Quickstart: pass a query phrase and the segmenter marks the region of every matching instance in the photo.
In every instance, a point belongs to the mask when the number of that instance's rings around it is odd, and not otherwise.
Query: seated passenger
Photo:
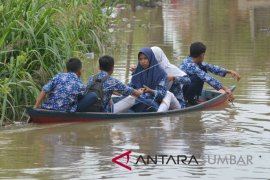
[[[84,107],[89,107],[97,101],[97,97],[95,93],[91,93],[86,96],[84,96],[86,90],[84,85],[80,79],[81,74],[82,64],[80,60],[76,58],[72,58],[68,60],[66,65],[67,73],[59,73],[51,80],[47,84],[43,86],[42,91],[37,98],[34,108],[38,108],[43,100],[45,99],[45,102],[41,106],[42,109],[54,110],[59,111],[70,112],[81,111],[85,111]],[[79,102],[80,99],[85,101]],[[87,99],[87,101],[84,100]]]
[[[217,90],[223,89],[228,95],[228,98],[230,101],[234,99],[233,92],[232,94],[231,90],[221,84],[221,82],[210,75],[207,71],[219,76],[224,77],[228,74],[229,74],[235,79],[238,81],[240,80],[240,75],[236,72],[232,70],[227,70],[221,67],[203,62],[204,60],[204,56],[206,51],[206,47],[203,43],[199,42],[196,42],[191,44],[190,49],[190,56],[186,57],[183,61],[179,68],[181,69],[188,74],[191,80],[191,84],[189,85],[185,85],[183,89],[184,95],[185,98],[189,105],[194,105],[198,104],[198,99],[201,94],[203,88],[204,82],[206,82],[210,85]]]
[[[167,75],[165,71],[160,67],[151,48],[141,48],[138,54],[138,64],[132,75],[131,83],[128,85],[136,89],[143,88],[145,93],[138,98],[139,105],[135,105],[132,109],[137,112],[151,111],[164,112],[168,110],[171,106],[174,110],[175,109],[181,108],[179,103],[172,93],[167,90]],[[149,105],[151,110],[145,108],[142,104],[146,104]],[[165,97],[166,95],[166,99],[164,99]]]
[[[135,104],[135,99],[143,93],[142,90],[137,90],[127,86],[123,84],[123,83],[116,79],[111,77],[112,72],[113,74],[114,68],[114,60],[112,57],[108,56],[102,56],[99,60],[99,68],[100,70],[98,74],[93,76],[89,76],[88,84],[87,88],[89,92],[96,92],[97,95],[99,99],[98,100],[92,107],[92,111],[105,112],[111,112],[116,113],[123,112],[127,110]],[[116,92],[128,97],[125,98],[115,104],[111,104],[111,97],[114,92]],[[131,95],[133,96],[128,96]]]
[[[157,47],[151,47],[152,50],[158,62],[161,67],[167,74],[167,78],[169,82],[169,86],[168,89],[171,93],[172,92],[179,102],[181,106],[181,108],[185,108],[186,107],[184,98],[183,93],[183,85],[187,85],[191,82],[189,77],[186,73],[181,70],[176,66],[170,63],[167,57],[161,48]]]

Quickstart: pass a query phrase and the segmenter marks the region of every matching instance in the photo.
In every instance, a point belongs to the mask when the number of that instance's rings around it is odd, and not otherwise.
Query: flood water
[[[237,83],[229,77],[225,78],[218,78],[226,85],[236,84],[237,88],[235,92],[236,99],[233,104],[225,104],[213,109],[165,117],[117,120],[86,123],[77,123],[42,125],[34,124],[0,131],[0,177],[4,179],[166,179],[270,179],[270,60],[269,56],[270,38],[270,0],[165,0],[157,6],[149,7],[134,5],[122,5],[117,8],[119,21],[115,21],[110,30],[113,31],[113,46],[106,51],[116,58],[116,64],[114,76],[127,83],[131,75],[127,69],[132,64],[136,64],[138,48],[155,45],[163,48],[171,62],[178,65],[189,52],[189,45],[194,41],[203,41],[207,46],[206,61],[240,72],[242,79]],[[157,164],[144,165],[141,161],[136,164],[136,158],[141,155],[171,155],[175,156],[182,155],[197,157],[198,165],[193,161],[189,164],[174,164],[172,160],[167,164],[162,164],[160,158]],[[128,151],[132,151],[128,165],[132,167],[130,171],[111,162],[112,158]],[[96,61],[88,62],[84,80],[88,77],[87,73],[96,67]],[[227,161],[220,162],[216,159],[228,157]],[[126,159],[118,160],[125,163]],[[246,161],[251,157],[251,163]],[[204,157],[210,157],[211,161]]]

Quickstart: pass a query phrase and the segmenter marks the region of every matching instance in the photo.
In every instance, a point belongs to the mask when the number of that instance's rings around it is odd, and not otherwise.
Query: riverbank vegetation
[[[37,1],[29,0],[0,0],[0,101],[0,125],[16,120],[20,120],[24,118],[24,107],[28,105],[33,105],[35,97],[39,91],[42,84],[43,84],[56,73],[64,70],[66,60],[70,57],[74,56],[83,58],[85,53],[92,52],[99,52],[103,50],[103,43],[108,40],[108,26],[109,22],[110,8],[105,7],[112,7],[112,1],[86,0],[73,0],[69,1],[59,0],[41,0]]]

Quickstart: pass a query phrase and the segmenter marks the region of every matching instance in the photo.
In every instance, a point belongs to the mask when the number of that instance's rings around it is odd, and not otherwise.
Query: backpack
[[[92,105],[92,107],[90,107],[90,110],[93,112],[103,112],[105,107],[104,106],[103,102],[104,96],[103,88],[103,84],[109,77],[110,76],[106,76],[101,79],[98,79],[98,75],[96,75],[93,77],[93,81],[92,85],[88,86],[87,89],[87,94],[91,92],[97,93],[96,94],[98,98],[98,99],[95,104]]]

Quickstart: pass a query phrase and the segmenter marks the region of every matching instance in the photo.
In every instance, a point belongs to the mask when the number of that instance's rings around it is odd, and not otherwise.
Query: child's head
[[[206,47],[203,43],[199,42],[195,42],[191,44],[190,49],[190,56],[193,58],[197,58],[195,59],[199,62],[197,63],[201,63],[204,59],[204,56],[206,51]]]
[[[100,70],[101,70],[105,71],[111,75],[113,73],[114,67],[114,58],[110,56],[106,55],[99,58],[99,66]]]
[[[150,64],[148,57],[143,53],[141,51],[138,56],[139,64],[143,67],[141,68],[145,69],[149,68]]]
[[[70,58],[66,64],[66,66],[67,72],[71,72],[76,73],[79,77],[81,76],[82,64],[82,63],[79,59],[75,58]]]

